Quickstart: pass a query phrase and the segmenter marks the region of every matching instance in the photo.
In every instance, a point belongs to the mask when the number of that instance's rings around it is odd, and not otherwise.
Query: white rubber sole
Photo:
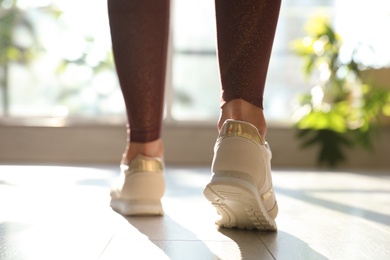
[[[215,223],[221,227],[246,229],[250,230],[255,229],[263,231],[277,231],[277,226],[275,220],[269,215],[261,199],[255,186],[247,181],[241,179],[228,177],[216,177],[206,187],[204,191],[205,196],[217,210],[221,217],[222,218]]]
[[[164,215],[164,213],[162,205],[160,201],[154,201],[134,200],[112,199],[110,203],[110,206],[116,211],[123,215],[129,216],[140,215]]]

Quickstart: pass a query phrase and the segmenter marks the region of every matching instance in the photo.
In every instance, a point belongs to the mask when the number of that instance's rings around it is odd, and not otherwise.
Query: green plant
[[[303,148],[315,145],[319,145],[318,163],[333,167],[346,160],[345,149],[360,146],[368,149],[372,149],[372,138],[379,128],[381,114],[389,116],[390,100],[390,91],[371,85],[362,83],[360,74],[362,66],[355,57],[359,49],[355,49],[348,61],[340,59],[340,50],[342,46],[342,39],[334,30],[327,20],[319,18],[310,21],[306,29],[308,34],[305,38],[295,40],[292,44],[293,50],[305,60],[304,72],[307,77],[315,80],[317,84],[312,88],[310,92],[300,97],[299,119],[296,125],[298,129],[298,137],[301,141]]]

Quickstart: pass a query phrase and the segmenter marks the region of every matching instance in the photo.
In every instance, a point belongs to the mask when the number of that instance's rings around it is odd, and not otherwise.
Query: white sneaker
[[[140,155],[137,155],[130,163],[129,165],[121,165],[121,170],[120,177],[117,184],[112,188],[110,193],[111,197],[111,201],[110,206],[115,210],[124,215],[162,215],[164,214],[161,202],[161,199],[165,191],[164,168],[164,164],[160,158],[152,158]]]
[[[242,229],[254,229],[275,231],[277,227],[275,220],[278,212],[278,208],[272,185],[271,168],[270,163],[272,154],[268,144],[264,140],[259,133],[256,127],[249,123],[235,120],[227,120],[224,124],[215,145],[212,167],[212,177],[204,192],[205,197],[210,201],[217,210],[221,217],[216,223],[220,226],[225,227],[236,227]]]

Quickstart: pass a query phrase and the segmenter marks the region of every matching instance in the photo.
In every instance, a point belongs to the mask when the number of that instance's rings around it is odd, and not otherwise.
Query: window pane
[[[11,116],[89,116],[123,114],[124,110],[123,99],[121,95],[110,54],[111,48],[106,7],[106,0],[85,0],[77,2],[62,0],[53,1],[33,0],[20,0],[15,7],[4,4],[2,12],[12,15],[19,15],[21,19],[2,24],[2,29],[10,26],[9,36],[13,40],[8,49],[9,54],[15,49],[33,50],[32,54],[25,58],[18,58],[21,54],[17,53],[7,61],[1,62],[0,66],[7,69],[6,84],[2,84],[1,101],[2,113]],[[13,3],[13,0],[4,2]]]
[[[343,53],[346,58],[350,57],[352,53],[357,47],[361,49],[358,53],[358,58],[364,65],[374,67],[390,67],[390,34],[387,32],[390,27],[390,1],[376,0],[361,0],[357,1],[351,0],[344,0],[342,1],[335,1],[334,7],[335,11],[334,22],[337,32],[342,36],[344,44]]]
[[[174,0],[173,15],[173,45],[174,50],[172,74],[173,78],[173,91],[174,95],[171,114],[174,119],[193,120],[209,120],[217,118],[219,114],[219,104],[220,100],[219,79],[218,69],[216,57],[216,43],[215,20],[214,1],[206,0]]]
[[[217,118],[219,114],[219,94],[218,69],[216,65],[216,58],[215,53],[210,55],[186,54],[176,53],[174,57],[173,64],[174,99],[172,107],[172,115],[174,119],[193,120],[204,120]]]

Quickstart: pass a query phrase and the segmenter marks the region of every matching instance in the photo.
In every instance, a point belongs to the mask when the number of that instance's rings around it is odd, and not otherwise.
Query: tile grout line
[[[261,236],[258,235],[260,234],[256,234],[256,235],[267,250],[270,254],[272,257],[272,258],[276,260],[277,259],[272,252],[264,242],[261,237]]]
[[[98,259],[101,259],[102,256],[105,251],[109,245],[113,240],[115,236],[115,231],[114,234],[112,234],[111,238],[110,238],[105,247],[104,247],[99,255]]]

